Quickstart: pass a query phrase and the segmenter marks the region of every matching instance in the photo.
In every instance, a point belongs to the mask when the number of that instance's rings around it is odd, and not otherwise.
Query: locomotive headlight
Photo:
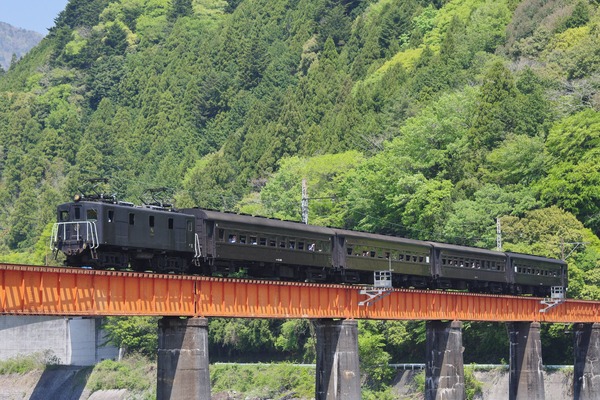
[[[74,201],[77,202],[79,202],[81,199],[81,195],[77,194],[74,197]]]

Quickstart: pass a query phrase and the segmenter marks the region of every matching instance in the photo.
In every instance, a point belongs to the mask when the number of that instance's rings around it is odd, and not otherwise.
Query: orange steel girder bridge
[[[493,321],[528,321],[558,323],[585,323],[600,322],[600,302],[575,300],[567,300],[542,312],[545,307],[539,298],[492,295],[438,291],[392,289],[384,292],[382,296],[371,301],[360,291],[365,287],[356,286],[234,279],[173,275],[0,264],[0,314],[9,315],[102,316],[117,315],[179,316],[198,317],[309,318],[450,320]]]

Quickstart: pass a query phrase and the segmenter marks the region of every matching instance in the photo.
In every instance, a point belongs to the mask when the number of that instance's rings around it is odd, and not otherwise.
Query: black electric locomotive
[[[98,269],[125,269],[130,268],[134,270],[173,271],[183,273],[188,272],[190,261],[195,256],[195,229],[193,216],[171,211],[167,208],[154,206],[137,207],[130,203],[120,202],[110,199],[87,199],[76,196],[74,202],[59,205],[57,212],[58,221],[54,225],[52,235],[52,249],[65,253],[68,266],[87,267]]]
[[[129,269],[140,271],[230,275],[241,272],[250,277],[300,281],[372,284],[375,271],[392,271],[392,286],[437,289],[455,289],[486,293],[531,294],[548,297],[553,287],[567,288],[567,267],[564,261],[529,255],[493,251],[484,249],[309,225],[293,222],[192,208],[177,211],[160,205],[138,206],[99,196],[95,198],[76,198],[74,202],[59,205],[51,240],[52,250],[66,254],[66,264],[75,267]]]

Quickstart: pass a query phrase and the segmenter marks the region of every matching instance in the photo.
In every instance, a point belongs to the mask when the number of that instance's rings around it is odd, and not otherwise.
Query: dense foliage
[[[56,204],[69,198],[87,177],[108,177],[120,199],[136,201],[146,187],[172,187],[178,206],[202,206],[299,220],[302,178],[308,181],[311,223],[492,248],[496,247],[496,220],[500,221],[505,249],[568,259],[570,271],[570,296],[599,299],[600,168],[598,147],[600,135],[600,15],[596,1],[576,0],[198,0],[71,0],[41,44],[0,77],[0,251],[3,259],[45,263],[48,231]],[[247,324],[212,323],[211,329],[223,355],[279,349],[298,359],[312,359],[309,324],[254,322]],[[382,360],[404,361],[422,359],[418,322],[363,324],[363,346]],[[548,341],[566,348],[570,339],[549,328]],[[464,332],[475,340],[496,328],[484,325]],[[374,382],[388,376],[374,364],[369,377]],[[490,349],[480,356],[495,355],[497,363],[503,352]]]

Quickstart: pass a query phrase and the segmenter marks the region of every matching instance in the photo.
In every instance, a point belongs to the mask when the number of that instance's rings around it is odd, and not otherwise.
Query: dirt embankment
[[[40,371],[34,371],[24,374],[18,374],[0,375],[0,400],[115,400],[136,399],[124,390],[118,390],[100,391],[92,393],[84,388],[91,368],[71,367],[56,367]]]

